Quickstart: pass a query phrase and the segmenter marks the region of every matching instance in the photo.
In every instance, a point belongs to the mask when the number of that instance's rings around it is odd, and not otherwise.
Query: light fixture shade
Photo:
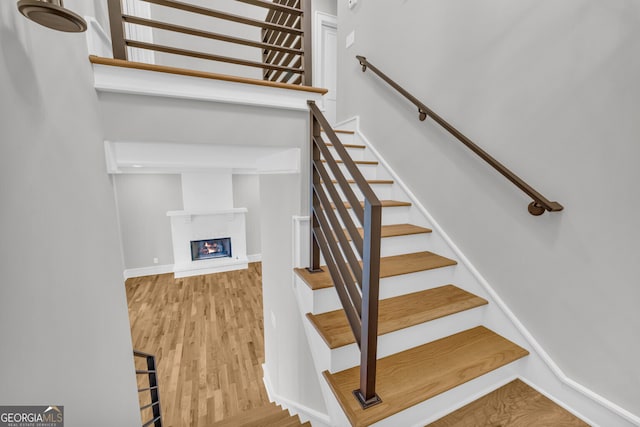
[[[64,8],[63,4],[63,0],[21,0],[17,2],[18,10],[27,18],[42,25],[55,30],[67,32],[82,32],[87,29],[87,25],[84,19],[70,10]]]

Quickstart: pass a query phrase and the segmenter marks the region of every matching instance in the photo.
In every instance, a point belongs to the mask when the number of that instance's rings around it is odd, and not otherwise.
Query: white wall
[[[233,175],[233,203],[235,208],[248,208],[246,216],[247,255],[253,255],[261,254],[262,250],[261,239],[261,208],[259,179],[259,175]]]
[[[547,0],[429,1],[394,0],[386,2],[360,2],[352,11],[339,2],[339,120],[359,114],[366,135],[496,290],[557,363],[573,379],[636,414],[640,414],[640,342],[637,338],[640,328],[638,270],[640,231],[638,224],[640,168],[636,164],[640,154],[640,102],[640,56],[640,3],[635,1]],[[528,198],[430,121],[418,122],[416,109],[369,72],[363,74],[354,56],[360,53],[553,200],[563,203],[566,211],[533,218],[526,212]],[[355,28],[357,41],[351,49],[344,49],[345,36]]]
[[[336,16],[337,14],[337,0],[312,0],[311,4],[313,14],[317,11],[323,12],[331,15]]]
[[[301,195],[300,189],[301,175],[260,175],[260,187],[263,253],[262,258],[263,299],[265,339],[265,366],[276,393],[292,401],[322,413],[326,413],[324,402],[298,310],[296,298],[293,289],[293,226],[292,217],[300,214]]]
[[[66,426],[136,426],[140,421],[126,299],[122,278],[122,267],[113,192],[105,167],[102,130],[97,114],[97,98],[92,87],[92,77],[83,36],[52,31],[27,20],[18,13],[15,2],[0,2],[0,174],[1,190],[0,225],[1,229],[0,250],[2,281],[0,288],[0,400],[3,405],[56,404],[65,406]],[[66,5],[71,9],[83,2],[69,0]]]
[[[184,210],[189,211],[207,211],[229,209],[233,208],[233,190],[231,169],[217,169],[212,171],[202,172],[189,172],[181,174],[182,178],[182,189]]]
[[[183,210],[181,182],[181,176],[177,174],[122,174],[114,176],[121,236],[123,245],[124,267],[128,269],[150,267],[154,265],[153,259],[158,257],[158,265],[169,265],[174,263],[170,218],[166,215],[168,211]]]

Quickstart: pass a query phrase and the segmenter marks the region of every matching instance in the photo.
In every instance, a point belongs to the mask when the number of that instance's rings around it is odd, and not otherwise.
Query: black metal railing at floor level
[[[263,80],[307,86],[312,86],[311,45],[311,0],[228,0],[243,3],[253,8],[268,9],[265,20],[256,19],[177,0],[140,0],[154,5],[235,23],[239,25],[261,28],[261,38],[254,40],[175,24],[123,13],[122,0],[108,0],[113,53],[115,59],[127,60],[127,48],[134,48],[255,68],[262,68]],[[125,24],[142,26],[162,31],[188,35],[235,45],[251,47],[260,50],[262,61],[258,61],[193,50],[181,47],[163,45],[130,38]]]
[[[476,154],[526,194],[534,200],[527,207],[530,214],[537,216],[542,214],[546,211],[553,212],[563,211],[564,207],[558,202],[549,200],[518,176],[472,141],[410,93],[368,61],[366,57],[358,55],[356,57],[362,67],[364,73],[368,68],[412,103],[418,108],[419,120],[424,121],[428,116]]]
[[[144,359],[146,363],[146,369],[136,370],[136,376],[141,381],[137,381],[139,385],[138,392],[143,393],[149,392],[150,403],[141,405],[140,410],[142,415],[151,411],[151,418],[147,420],[142,419],[142,427],[162,427],[162,420],[160,400],[158,380],[156,363],[154,355],[134,350],[133,354],[135,358]],[[145,376],[141,380],[139,376]],[[146,399],[142,398],[141,403]],[[145,383],[145,379],[149,381]],[[140,386],[141,383],[145,385]]]
[[[311,273],[322,271],[320,265],[320,253],[323,256],[361,353],[360,374],[360,387],[353,393],[365,409],[382,401],[375,392],[376,375],[381,233],[381,203],[314,101],[309,101],[311,130],[310,140],[311,148],[310,170],[311,176],[311,260],[309,269]],[[338,157],[342,165],[364,197],[362,203],[357,197],[333,153]],[[320,130],[324,130],[330,145],[323,140]],[[341,199],[340,192],[345,196],[346,202]],[[349,211],[353,212],[354,220]],[[328,147],[333,146],[333,152]]]

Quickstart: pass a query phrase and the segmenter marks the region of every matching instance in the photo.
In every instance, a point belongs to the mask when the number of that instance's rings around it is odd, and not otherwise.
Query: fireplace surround
[[[246,253],[246,208],[233,208],[224,210],[206,211],[171,211],[167,213],[171,220],[172,235],[174,255],[174,277],[179,278],[248,268],[248,259]]]

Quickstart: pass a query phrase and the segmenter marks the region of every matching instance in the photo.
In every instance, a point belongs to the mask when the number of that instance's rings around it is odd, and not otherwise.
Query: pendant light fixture
[[[67,32],[82,32],[87,29],[87,25],[85,21],[82,17],[63,7],[63,0],[21,0],[17,2],[18,10],[27,18],[42,25],[55,30]]]

